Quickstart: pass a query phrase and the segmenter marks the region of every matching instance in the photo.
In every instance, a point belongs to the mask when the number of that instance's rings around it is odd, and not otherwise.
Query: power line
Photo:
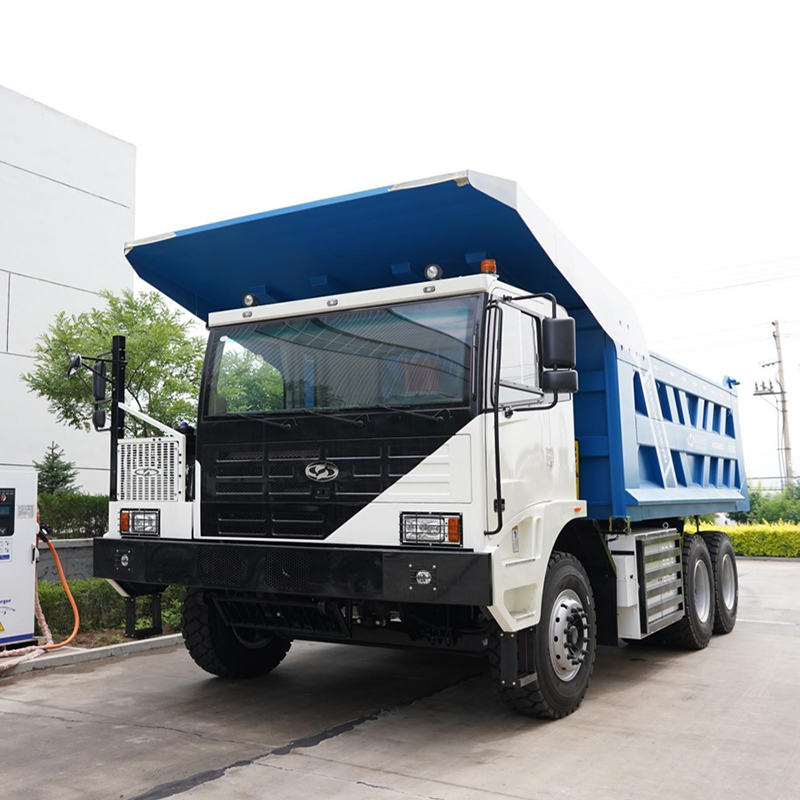
[[[737,276],[731,274],[742,271],[751,271],[755,268],[764,268],[760,272],[781,271],[800,264],[800,256],[761,262],[753,262],[734,266],[722,267],[710,270],[704,270],[700,276],[697,271],[672,275],[670,279],[679,281],[684,279],[692,281],[713,279],[715,275]],[[649,288],[653,280],[643,279],[627,284],[627,288],[632,291],[636,291],[639,287]]]
[[[744,344],[748,344],[756,342],[763,342],[768,340],[768,334],[762,336],[758,336],[721,342],[712,343],[704,345],[700,344],[687,347],[669,348],[670,354],[677,353],[695,352],[727,347],[731,347]]]
[[[725,333],[744,330],[767,326],[769,323],[764,322],[750,325],[734,327],[708,331],[704,330],[703,332],[703,336]],[[697,340],[698,336],[697,332],[679,337],[671,337],[664,339],[654,339],[654,343],[663,343],[688,339]]]
[[[703,338],[720,334],[749,330],[757,328],[761,328],[771,325],[767,322],[761,322],[752,324],[720,329],[710,330],[703,329],[702,334]],[[698,337],[697,332],[683,336],[662,338],[653,338],[652,343],[656,345],[660,345],[676,341],[681,341],[689,339],[696,341]],[[782,333],[782,339],[800,337],[800,333],[792,333],[788,334]],[[800,324],[800,319],[796,320],[789,320],[782,322],[782,325],[789,325]]]
[[[705,288],[698,288],[674,292],[666,292],[654,290],[651,296],[645,295],[633,296],[634,300],[644,303],[658,301],[671,298],[713,292],[724,291],[737,288],[789,280],[795,280],[800,279],[800,270],[797,273],[789,276],[770,278],[724,285],[712,286]]]

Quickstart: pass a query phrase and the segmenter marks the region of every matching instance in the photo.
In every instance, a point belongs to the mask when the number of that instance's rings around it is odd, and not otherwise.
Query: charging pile
[[[38,538],[45,542],[50,550],[57,568],[60,580],[65,591],[73,612],[74,622],[73,629],[68,638],[61,642],[55,643],[41,607],[38,596],[38,581],[34,586],[34,605],[36,617],[41,631],[45,639],[45,645],[36,645],[10,650],[0,651],[0,673],[11,669],[20,664],[38,657],[46,652],[63,647],[71,643],[77,635],[80,624],[80,617],[78,608],[68,584],[56,549],[53,545],[48,535],[49,531],[45,525],[41,525],[38,534]]]
[[[74,640],[78,632],[80,621],[78,609],[70,590],[56,549],[50,540],[47,525],[37,525],[36,502],[36,475],[32,473],[14,473],[2,472],[0,476],[0,646],[13,648],[0,651],[0,673],[11,669],[19,664],[41,656],[45,652],[63,647]],[[72,634],[64,642],[55,643],[46,622],[38,598],[37,568],[38,560],[38,540],[43,541],[51,551],[61,581],[73,611],[74,623]],[[33,634],[34,614],[46,642],[38,645]]]

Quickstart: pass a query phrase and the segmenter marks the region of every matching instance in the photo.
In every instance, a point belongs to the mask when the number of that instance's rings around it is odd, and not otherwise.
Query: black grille
[[[294,511],[281,509],[274,512],[272,516],[273,522],[293,522],[322,523],[324,520],[324,514],[319,511]]]
[[[337,490],[337,495],[356,496],[360,495],[369,496],[376,496],[380,494],[382,490],[382,483],[378,480],[372,480],[367,479],[363,480],[354,480],[343,482]]]
[[[264,537],[268,536],[268,531],[264,523],[243,522],[229,521],[221,521],[219,527],[218,536],[241,536]]]
[[[267,588],[279,591],[302,592],[309,582],[311,566],[311,559],[305,554],[283,553],[268,555],[264,571],[264,578]]]
[[[218,519],[221,522],[236,521],[253,521],[262,522],[266,521],[266,516],[264,511],[238,511],[225,509],[219,512]]]
[[[219,495],[259,495],[263,494],[263,485],[260,483],[244,482],[238,482],[234,483],[217,483],[216,493]]]
[[[247,462],[233,462],[219,463],[217,466],[217,477],[225,478],[226,477],[242,477],[261,478],[263,475],[263,463],[258,461],[251,461]]]
[[[382,455],[382,444],[375,442],[370,442],[366,443],[358,442],[343,442],[331,442],[326,448],[326,458],[331,460],[342,459],[380,459]]]
[[[274,495],[285,494],[309,494],[311,490],[311,486],[309,482],[289,481],[271,482],[269,490],[270,494]]]
[[[202,460],[212,468],[203,470],[201,521],[203,537],[281,538],[302,540],[324,539],[411,470],[424,458],[444,443],[453,434],[407,438],[384,437],[376,430],[373,435],[363,439],[270,442],[271,431],[263,431],[264,440],[234,445],[224,442],[210,443],[202,447]],[[312,482],[305,474],[306,466],[316,460],[330,461],[339,468],[338,478],[328,483]]]
[[[294,471],[293,466],[290,464],[276,463],[278,464],[270,464],[269,469],[269,476],[277,478],[289,478],[293,477]]]
[[[320,456],[320,449],[317,447],[311,447],[309,448],[296,448],[292,449],[286,448],[270,448],[269,453],[269,460],[275,460],[304,459],[318,459]]]
[[[254,449],[252,450],[239,450],[219,451],[217,455],[217,461],[259,461],[263,459],[263,451]]]
[[[234,587],[242,585],[245,579],[245,568],[239,557],[222,549],[218,550],[212,547],[204,546],[201,550],[199,556],[199,565],[201,577],[204,582],[215,586]]]

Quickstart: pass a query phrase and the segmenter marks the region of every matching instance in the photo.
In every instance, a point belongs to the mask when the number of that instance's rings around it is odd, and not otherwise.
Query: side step
[[[608,542],[617,570],[618,629],[620,637],[630,639],[641,639],[673,623],[684,615],[683,580],[681,561],[682,534],[673,528],[662,528],[654,530],[637,531]]]

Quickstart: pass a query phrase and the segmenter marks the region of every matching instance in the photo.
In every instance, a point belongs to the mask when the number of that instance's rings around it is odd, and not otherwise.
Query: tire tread
[[[730,537],[726,533],[719,531],[701,531],[701,535],[705,542],[711,556],[715,589],[715,596],[718,602],[715,607],[714,625],[713,630],[714,634],[726,634],[730,632],[735,624],[737,607],[734,609],[733,624],[727,626],[723,619],[717,589],[718,578],[717,569],[720,548],[725,540],[730,541]]]
[[[693,650],[700,650],[706,648],[709,642],[696,627],[694,615],[689,613],[688,602],[688,572],[687,565],[690,557],[691,551],[695,544],[697,534],[685,534],[683,538],[681,565],[683,576],[684,616],[679,620],[663,630],[659,635],[660,640],[666,644],[680,649]],[[712,587],[712,601],[714,613],[716,612],[715,594]],[[703,537],[698,537],[699,541],[704,542]],[[713,582],[713,568],[710,576]]]
[[[181,631],[185,645],[191,657],[197,665],[207,672],[223,678],[246,678],[264,674],[273,670],[282,662],[291,646],[291,640],[276,637],[268,644],[269,652],[252,651],[249,658],[242,658],[232,649],[227,652],[214,641],[210,620],[211,610],[206,600],[203,590],[191,587],[186,590],[181,608]]]

